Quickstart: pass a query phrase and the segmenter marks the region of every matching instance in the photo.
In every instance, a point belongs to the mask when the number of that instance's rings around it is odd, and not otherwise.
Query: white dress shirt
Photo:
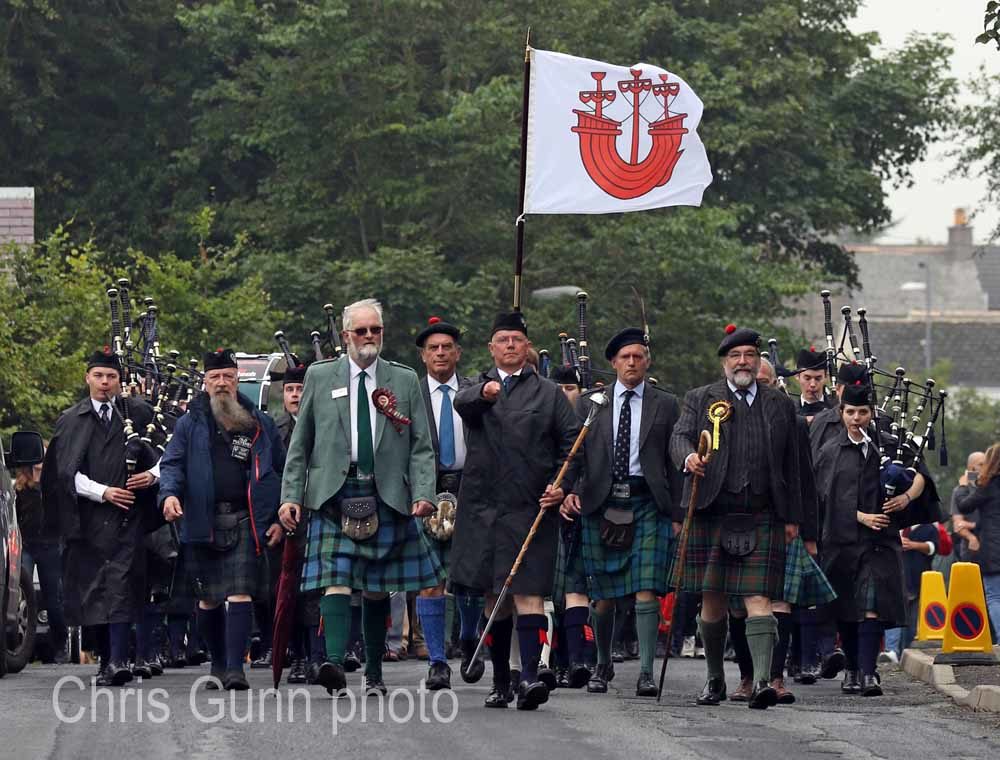
[[[440,435],[440,427],[441,411],[443,400],[442,385],[446,385],[450,390],[450,397],[452,405],[452,413],[455,441],[455,461],[451,469],[459,470],[463,469],[466,456],[466,448],[462,418],[454,410],[454,400],[459,388],[457,373],[451,377],[447,383],[442,384],[430,375],[425,378],[429,388],[435,427]]]
[[[629,453],[629,476],[643,477],[643,473],[639,458],[639,438],[642,413],[642,400],[645,387],[644,381],[631,390],[635,392],[630,401],[631,419]],[[615,381],[614,390],[612,424],[612,452],[618,436],[618,429],[625,391],[630,390],[619,381]]]
[[[737,388],[731,381],[727,379],[727,384],[731,392],[735,394],[740,393],[745,394],[745,403],[752,407],[757,395],[758,387],[756,381],[756,379],[749,387],[742,389]]]
[[[104,493],[109,486],[100,483],[77,471],[74,476],[74,487],[77,495],[99,503],[104,501]],[[106,403],[110,408],[110,413],[113,418],[118,413],[112,398],[105,402],[90,398],[95,412],[100,419],[101,415],[101,406]],[[154,477],[154,483],[159,480],[159,461],[148,470]]]
[[[353,359],[349,358],[350,379],[349,384],[350,417],[351,421],[351,461],[355,463],[358,461],[358,414],[357,405],[360,375],[362,368],[357,365]],[[367,375],[365,382],[365,393],[367,397],[371,424],[372,440],[372,448],[374,452],[376,421],[376,412],[372,396],[377,387],[375,376],[377,370],[378,358],[370,366],[364,369]]]
[[[523,370],[523,367],[512,373],[508,373],[498,367],[497,369],[498,375],[502,385],[506,377],[511,376],[511,375],[517,377],[521,375]]]

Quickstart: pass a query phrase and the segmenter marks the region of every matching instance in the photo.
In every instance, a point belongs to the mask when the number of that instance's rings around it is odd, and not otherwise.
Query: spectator
[[[969,455],[966,469],[952,493],[951,505],[952,523],[952,532],[957,537],[955,554],[957,559],[961,561],[976,561],[979,547],[979,541],[974,532],[979,519],[977,510],[962,516],[957,507],[957,501],[966,499],[975,488],[985,457],[984,452],[977,451]]]
[[[931,569],[933,557],[937,554],[939,535],[936,524],[921,524],[904,529],[901,533],[906,604],[906,625],[885,630],[885,649],[889,660],[896,663],[903,652],[911,643],[915,635],[922,573]]]
[[[974,560],[980,565],[989,616],[995,631],[1000,628],[1000,444],[994,444],[986,451],[984,460],[974,486],[970,484],[969,493],[964,496],[960,494],[956,500],[958,511],[967,518],[974,513],[978,513],[978,519],[970,537],[978,539],[979,547]],[[975,542],[970,540],[969,551],[975,549]]]

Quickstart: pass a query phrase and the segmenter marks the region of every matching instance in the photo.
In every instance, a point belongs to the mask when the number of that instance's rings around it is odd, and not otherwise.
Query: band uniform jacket
[[[680,415],[680,405],[677,397],[646,382],[642,398],[639,438],[639,459],[645,479],[660,514],[676,522],[683,522],[684,516],[681,501],[683,476],[670,459],[669,442]],[[580,496],[582,514],[589,515],[600,510],[610,495],[612,485],[614,448],[614,404],[611,396],[615,387],[612,383],[606,390],[609,400],[608,406],[597,413],[579,456],[581,463],[574,491]],[[591,406],[590,393],[580,398],[577,407],[578,417],[585,418]]]
[[[801,524],[803,518],[799,449],[796,411],[784,393],[758,383],[754,404],[763,404],[764,433],[767,441],[766,452],[768,464],[770,510],[785,524]],[[708,416],[708,409],[714,402],[722,400],[737,403],[735,395],[730,392],[726,380],[722,379],[712,384],[691,390],[685,396],[680,417],[674,428],[670,444],[670,450],[675,466],[683,470],[686,457],[695,452],[702,430],[713,431],[713,424]],[[727,421],[721,423],[719,450],[713,453],[699,488],[696,509],[703,510],[710,506],[718,496],[725,481],[729,456]],[[692,480],[689,476],[685,481],[682,503],[688,505]]]

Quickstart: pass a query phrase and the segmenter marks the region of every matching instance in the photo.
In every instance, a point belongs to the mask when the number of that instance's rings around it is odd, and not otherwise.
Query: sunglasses
[[[352,333],[358,337],[365,337],[369,335],[376,336],[381,335],[383,330],[383,326],[375,326],[371,327],[362,327],[353,329],[346,331]]]

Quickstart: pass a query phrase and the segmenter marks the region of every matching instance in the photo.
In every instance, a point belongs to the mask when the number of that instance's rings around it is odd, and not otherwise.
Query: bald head
[[[757,374],[756,379],[759,384],[770,386],[774,385],[776,381],[776,375],[775,368],[768,359],[762,357],[760,361],[760,367]]]

